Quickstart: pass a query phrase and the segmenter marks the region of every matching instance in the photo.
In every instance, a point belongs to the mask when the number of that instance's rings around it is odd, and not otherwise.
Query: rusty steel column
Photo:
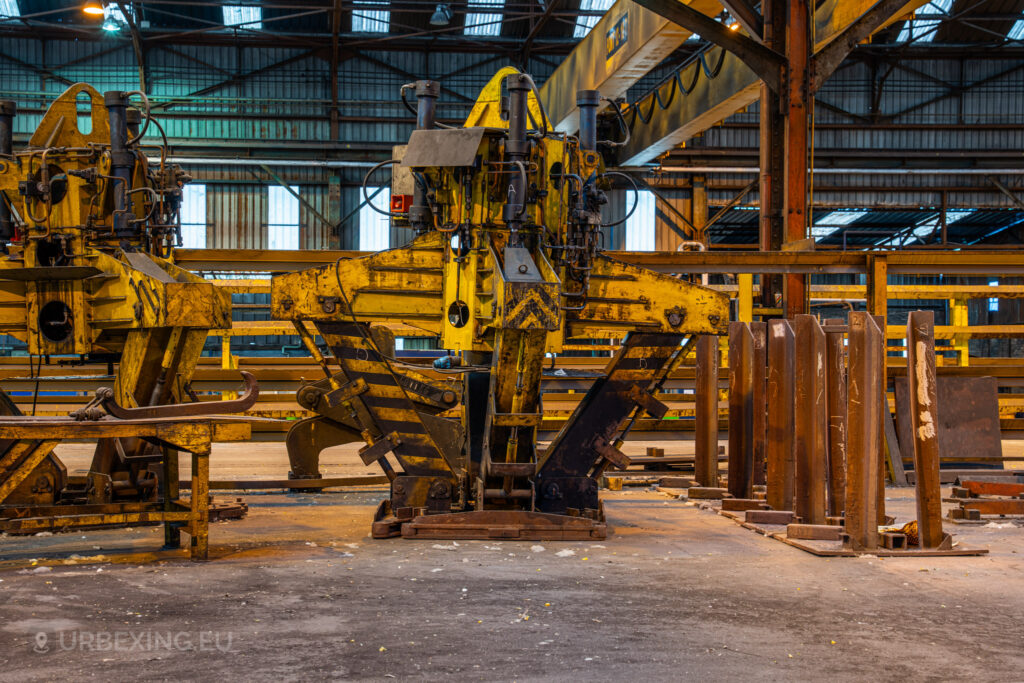
[[[880,425],[880,432],[878,444],[879,449],[878,460],[879,464],[876,482],[877,500],[877,521],[880,526],[889,523],[886,513],[885,498],[887,450],[885,450],[884,435],[884,425]],[[881,351],[878,363],[879,382],[881,387],[879,399],[883,410],[888,410],[887,391],[888,387],[887,374],[887,330],[886,315],[873,314],[872,317],[881,334]]]
[[[945,537],[942,526],[937,421],[938,410],[937,401],[934,338],[934,314],[930,311],[916,311],[909,314],[907,328],[907,346],[908,360],[907,373],[913,431],[913,437],[917,517],[920,547],[925,548],[937,548],[941,546]]]
[[[824,524],[826,513],[827,409],[825,397],[826,388],[825,369],[825,335],[816,318],[810,315],[797,315],[794,321],[795,345],[798,350],[795,371],[796,410],[795,417],[796,462],[795,513],[805,524]]]
[[[847,406],[847,390],[844,333],[840,331],[829,331],[830,326],[841,328],[845,327],[843,319],[830,319],[826,321],[827,377],[828,431],[828,515],[833,516],[842,516],[846,487]]]
[[[766,388],[767,342],[766,338],[767,330],[767,324],[763,322],[753,322],[749,325],[753,339],[752,356],[752,420],[753,424],[752,439],[753,461],[752,484],[757,485],[766,485],[766,479]]]
[[[767,502],[774,510],[794,510],[794,483],[796,459],[794,434],[795,430],[795,343],[793,330],[788,321],[780,319],[768,322],[766,399],[767,407],[767,440],[766,447],[767,469]]]
[[[813,12],[811,0],[788,0],[785,55],[788,65],[785,93],[786,141],[785,159],[786,205],[785,219],[786,223],[785,241],[791,243],[806,239],[809,221],[808,209],[809,152],[811,99],[809,70],[813,48],[811,37],[811,25]],[[792,318],[807,311],[806,275],[802,274],[786,274],[785,279],[785,317]]]
[[[702,335],[697,342],[696,377],[696,422],[695,445],[695,477],[698,487],[719,487],[718,443],[719,439],[719,403],[718,380],[720,361],[720,354],[717,335]]]
[[[747,323],[731,322],[729,329],[729,429],[728,452],[728,491],[733,497],[746,499],[752,497],[753,443],[753,337]]]
[[[878,369],[883,347],[882,334],[871,315],[864,312],[851,312],[849,318],[848,432],[846,498],[844,516],[848,547],[855,550],[867,550],[877,548],[879,539],[877,519],[877,472],[880,467],[881,403],[879,396],[882,390]]]

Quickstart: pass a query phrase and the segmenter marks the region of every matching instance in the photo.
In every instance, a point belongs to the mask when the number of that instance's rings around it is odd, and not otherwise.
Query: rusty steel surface
[[[846,359],[845,342],[843,332],[833,332],[828,330],[829,324],[840,325],[844,322],[840,319],[826,320],[827,389],[828,421],[828,516],[841,516],[845,499],[846,481],[847,405]]]
[[[242,370],[244,385],[243,394],[235,399],[213,402],[200,402],[160,405],[132,408],[126,408],[118,404],[112,389],[102,388],[96,392],[96,397],[109,415],[122,420],[202,416],[245,412],[255,404],[259,396],[259,386],[254,374]]]
[[[753,402],[753,336],[749,326],[742,322],[731,322],[729,328],[729,429],[728,452],[728,475],[727,488],[734,498],[749,499],[752,493],[754,459]]]
[[[752,351],[752,440],[753,460],[752,485],[766,485],[766,445],[767,425],[766,384],[767,362],[767,322],[751,322],[750,327],[753,340]]]
[[[698,341],[696,367],[696,410],[695,443],[695,478],[699,486],[713,488],[719,486],[719,465],[718,461],[719,445],[719,400],[718,379],[720,364],[720,353],[717,337],[712,335],[701,335]]]
[[[795,435],[795,408],[796,404],[795,379],[795,337],[789,321],[779,319],[768,322],[767,345],[767,374],[766,393],[767,415],[766,453],[767,465],[767,501],[774,510],[792,510],[794,506],[794,495],[796,464]]]
[[[939,473],[939,441],[937,427],[938,404],[936,382],[933,327],[934,329],[934,313],[930,311],[914,311],[909,314],[907,326],[907,377],[912,429],[919,544],[926,548],[937,548],[943,543],[941,496]]]
[[[957,463],[982,463],[1000,461],[1002,449],[998,403],[997,382],[994,377],[953,377],[939,375],[937,379],[938,414],[936,423],[940,461],[954,468]],[[894,378],[897,431],[901,451],[905,457],[912,452],[913,438],[910,410],[910,394],[906,377]]]
[[[879,547],[878,518],[877,480],[880,467],[880,442],[882,434],[880,394],[882,390],[878,369],[884,349],[881,331],[870,314],[852,311],[849,318],[848,421],[847,472],[844,516],[848,547],[853,550],[869,550]]]
[[[825,523],[827,478],[827,445],[826,360],[825,335],[816,317],[808,315],[798,315],[794,320],[795,345],[798,350],[795,368],[796,407],[795,412],[796,474],[795,497],[795,511],[805,524],[821,524]]]

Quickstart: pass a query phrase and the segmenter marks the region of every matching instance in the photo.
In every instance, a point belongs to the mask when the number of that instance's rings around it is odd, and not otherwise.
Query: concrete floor
[[[1024,590],[1024,527],[951,527],[960,543],[989,547],[990,555],[972,558],[888,559],[822,559],[750,532],[719,516],[655,492],[630,490],[605,495],[607,516],[615,531],[602,543],[373,541],[367,537],[372,510],[385,491],[381,489],[318,495],[246,494],[251,513],[245,520],[215,524],[210,531],[215,560],[201,565],[146,554],[160,545],[162,534],[152,527],[26,538],[0,537],[0,682],[79,678],[180,680],[221,676],[257,680],[429,678],[452,673],[474,680],[678,678],[803,680],[875,678],[906,681],[967,678],[1021,681]],[[913,518],[912,489],[891,489],[887,507],[901,522]],[[223,454],[213,476],[236,476]]]

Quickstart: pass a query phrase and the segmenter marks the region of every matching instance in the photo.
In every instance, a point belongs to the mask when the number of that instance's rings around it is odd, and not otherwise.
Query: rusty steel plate
[[[402,525],[402,536],[406,538],[472,540],[534,540],[538,541],[603,540],[607,535],[607,525],[602,521],[588,518],[514,510],[484,510],[420,516]]]
[[[1000,462],[1002,455],[1001,438],[996,379],[992,377],[966,377],[938,376],[937,384],[939,454],[941,462]],[[913,443],[907,379],[903,377],[894,378],[898,439],[905,463],[913,464]]]

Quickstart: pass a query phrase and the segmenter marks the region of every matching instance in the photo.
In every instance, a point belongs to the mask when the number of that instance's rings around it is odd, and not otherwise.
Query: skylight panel
[[[907,42],[911,41],[930,42],[934,39],[935,31],[941,20],[937,19],[912,19],[905,22],[898,37],[897,42]],[[918,11],[923,14],[944,14],[948,15],[951,9],[953,0],[933,0]]]
[[[238,27],[252,29],[262,29],[262,8],[258,6],[236,6],[228,5],[222,7],[223,15],[223,22],[226,27]]]
[[[352,13],[352,32],[388,33],[390,26],[390,12],[388,3],[374,2],[363,0],[355,0]]]
[[[491,10],[504,8],[504,0],[468,0],[468,11],[465,18],[464,35],[471,36],[500,36],[503,13],[490,11],[473,11],[477,10]]]
[[[869,213],[870,212],[862,210],[860,211],[834,211],[824,216],[815,223],[811,228],[811,236],[817,238],[822,239],[830,236],[837,232],[840,228],[851,224]]]
[[[574,38],[584,38],[599,20],[600,16],[578,15],[576,21],[574,32]],[[614,0],[581,0],[580,7],[580,11],[594,11],[607,12],[614,3]]]
[[[0,0],[0,17],[19,17],[21,15],[17,0]]]
[[[1024,18],[1018,19],[1008,33],[1008,38],[1011,40],[1020,40],[1024,39]]]

